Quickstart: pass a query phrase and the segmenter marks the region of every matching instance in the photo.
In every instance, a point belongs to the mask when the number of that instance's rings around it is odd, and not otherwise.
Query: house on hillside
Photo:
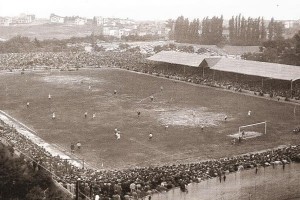
[[[103,17],[99,16],[95,16],[97,17],[94,17],[94,20],[97,26],[102,26],[104,24],[104,20]]]
[[[28,24],[32,23],[35,19],[35,15],[31,14],[29,15],[25,14],[21,14],[20,16],[12,18],[12,24]]]
[[[117,38],[121,38],[123,36],[129,36],[132,32],[132,30],[127,28],[121,28],[109,26],[105,26],[104,28],[103,26],[103,32],[102,34],[106,36],[112,36]]]
[[[117,37],[121,38],[123,36],[129,36],[132,32],[132,30],[127,28],[122,28],[124,29],[120,29],[119,32],[119,36]]]
[[[76,17],[75,20],[75,25],[83,25],[87,24],[87,19],[86,18]]]
[[[29,24],[33,22],[34,20],[35,22],[35,15],[33,15],[21,14],[20,16],[12,17],[0,17],[0,25],[4,26],[8,26],[12,24],[18,25],[19,24]]]
[[[283,24],[285,29],[293,28],[296,23],[297,25],[297,21],[295,20],[286,20],[282,21]]]
[[[10,17],[0,17],[0,26],[9,26],[12,22],[12,18]]]
[[[65,22],[65,18],[54,14],[51,14],[50,17],[50,22],[53,23],[61,23],[61,24]]]

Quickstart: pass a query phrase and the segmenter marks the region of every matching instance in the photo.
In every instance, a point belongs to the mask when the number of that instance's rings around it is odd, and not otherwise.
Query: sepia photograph
[[[300,200],[300,0],[212,0],[208,1],[192,0],[39,0],[0,0],[0,200]]]

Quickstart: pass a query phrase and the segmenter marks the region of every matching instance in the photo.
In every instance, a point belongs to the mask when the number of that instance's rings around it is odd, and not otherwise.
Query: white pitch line
[[[149,97],[153,95],[151,95],[147,97],[143,99],[142,99],[136,103],[140,103],[145,100],[149,98],[151,98]]]

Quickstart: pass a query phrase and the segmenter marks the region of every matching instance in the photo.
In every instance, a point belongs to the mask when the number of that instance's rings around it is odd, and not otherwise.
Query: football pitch
[[[81,69],[77,71],[26,71],[22,76],[20,72],[12,73],[0,73],[0,109],[31,128],[43,139],[51,144],[59,146],[69,151],[71,142],[76,144],[79,140],[82,144],[81,152],[75,151],[76,155],[92,165],[100,169],[113,169],[162,164],[172,164],[219,158],[276,147],[280,145],[299,144],[300,136],[292,133],[294,128],[300,125],[300,106],[293,105],[203,86],[195,85],[114,68],[99,68],[97,69]],[[255,138],[248,139],[239,144],[232,145],[230,135],[237,133],[240,126],[256,123],[267,121],[267,133]],[[121,133],[121,138],[117,140],[114,133],[116,127]],[[149,139],[149,132],[153,133],[153,138]],[[57,118],[52,119],[53,112]],[[251,117],[247,114],[251,109]],[[47,99],[50,93],[52,99]],[[94,113],[96,118],[91,118]],[[223,120],[227,115],[227,121]]]

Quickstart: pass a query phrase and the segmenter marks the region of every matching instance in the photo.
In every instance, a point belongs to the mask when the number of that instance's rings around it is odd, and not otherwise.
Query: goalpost
[[[268,133],[267,132],[267,122],[265,121],[266,122],[261,122],[247,125],[241,126],[239,128],[239,135],[241,133],[241,129],[247,128],[248,127],[253,127],[258,126],[264,124],[264,134]]]

